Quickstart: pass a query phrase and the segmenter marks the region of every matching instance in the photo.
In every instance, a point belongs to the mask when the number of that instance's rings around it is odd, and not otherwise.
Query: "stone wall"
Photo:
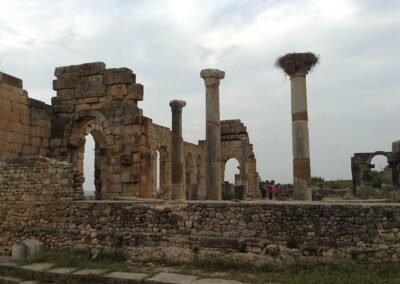
[[[48,156],[51,118],[51,107],[42,102],[29,98],[27,93],[23,88],[23,84],[22,80],[7,74],[0,72],[0,158],[8,158],[15,157],[22,154],[29,155],[41,155]]]
[[[41,202],[66,202],[74,201],[83,199],[82,178],[78,171],[70,164],[64,162],[60,162],[47,158],[39,156],[33,157],[22,157],[9,159],[0,161],[0,203],[3,208],[12,207],[14,203],[20,202],[24,203]],[[6,211],[2,213],[8,215]]]
[[[400,206],[388,204],[352,204],[294,203],[265,203],[247,202],[239,203],[221,202],[151,203],[120,201],[81,201],[69,203],[36,203],[14,202],[7,213],[2,216],[0,242],[1,248],[10,247],[16,240],[34,237],[40,240],[53,249],[70,247],[79,248],[101,248],[122,250],[135,260],[155,259],[185,262],[195,258],[214,259],[218,258],[254,264],[284,260],[305,259],[314,260],[318,259],[347,258],[373,262],[398,261],[400,254]]]

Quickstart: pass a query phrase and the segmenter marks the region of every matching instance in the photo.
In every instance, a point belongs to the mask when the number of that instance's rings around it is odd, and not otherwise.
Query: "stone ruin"
[[[356,195],[359,189],[369,181],[371,169],[372,169],[376,166],[370,163],[375,156],[381,155],[387,157],[388,165],[391,170],[392,174],[392,185],[398,187],[400,184],[400,141],[396,141],[392,143],[392,151],[388,152],[384,151],[378,151],[370,153],[355,153],[351,159],[352,182],[353,184],[353,193]]]
[[[298,260],[325,261],[335,258],[363,260],[371,262],[387,262],[400,260],[400,207],[395,204],[366,204],[348,203],[332,204],[320,202],[267,202],[259,201],[231,202],[215,201],[221,199],[224,163],[230,158],[236,158],[240,163],[240,173],[236,179],[247,195],[258,198],[259,194],[255,155],[245,126],[240,120],[219,121],[219,85],[226,73],[213,69],[206,69],[201,72],[206,88],[206,140],[196,144],[185,142],[182,136],[182,112],[186,102],[178,100],[171,101],[172,129],[154,123],[144,115],[137,103],[143,99],[143,85],[136,83],[135,73],[126,68],[106,69],[104,62],[56,68],[53,87],[57,94],[52,100],[52,106],[28,97],[21,80],[0,72],[0,205],[0,253],[6,253],[17,240],[36,238],[51,249],[81,248],[114,250],[121,251],[134,260],[167,260],[177,262],[216,259],[254,265]],[[305,78],[309,68],[287,72],[291,77],[292,93],[293,167],[296,199],[309,199],[310,168]],[[82,179],[85,138],[90,132],[95,140],[95,176],[96,198],[104,200],[83,201]],[[214,201],[169,202],[160,199],[210,199]],[[157,150],[160,154],[160,192],[157,191]],[[400,153],[400,141],[394,143],[390,161]],[[122,196],[135,196],[143,199],[126,200],[110,200]]]
[[[197,145],[182,140],[182,130],[174,135],[174,122],[182,128],[182,121],[173,117],[179,104],[171,104],[172,112],[172,131],[167,127],[156,124],[149,118],[143,115],[143,111],[138,106],[138,102],[143,100],[143,85],[136,83],[136,76],[129,68],[117,68],[107,69],[103,62],[90,63],[56,68],[53,88],[56,92],[56,96],[52,98],[51,105],[29,98],[21,80],[4,73],[0,73],[0,136],[5,138],[0,141],[0,158],[4,159],[22,156],[34,156],[38,155],[72,163],[83,175],[85,137],[91,133],[95,141],[95,189],[96,199],[111,199],[124,196],[132,196],[142,198],[183,199],[221,199],[221,179],[216,180],[209,197],[206,193],[206,163],[211,160],[207,155],[206,141],[200,141]],[[240,163],[240,182],[246,185],[246,194],[253,197],[259,196],[256,160],[245,126],[238,120],[219,121],[219,100],[216,108],[210,105],[207,110],[212,116],[218,110],[218,116],[214,116],[212,125],[221,126],[223,130],[221,134],[214,131],[212,143],[220,143],[223,155],[216,157],[222,162],[212,162],[213,170],[217,172],[219,177],[223,176],[226,161],[230,158],[236,158]],[[214,83],[220,79],[213,79],[213,69],[209,69],[211,73],[202,73],[202,77],[207,81],[216,81],[207,86],[213,99],[220,94]],[[160,157],[159,172],[161,188],[157,188],[157,151]],[[174,152],[174,145],[181,145],[179,156]],[[182,106],[178,111],[182,112]]]

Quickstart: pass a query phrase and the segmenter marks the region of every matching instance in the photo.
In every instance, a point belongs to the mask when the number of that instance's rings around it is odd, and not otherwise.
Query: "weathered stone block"
[[[113,84],[124,84],[135,83],[136,79],[136,75],[130,70],[127,68],[121,68],[119,69],[107,69],[105,74],[104,77],[104,84],[110,85]]]
[[[75,76],[84,76],[95,75],[103,73],[106,67],[105,63],[101,62],[95,62],[91,63],[87,63],[78,65],[73,65],[61,67],[57,67],[54,74],[56,77],[63,76],[69,73],[74,75]]]
[[[0,72],[0,82],[3,83],[19,88],[21,88],[23,87],[23,83],[21,79],[18,78],[2,72]]]

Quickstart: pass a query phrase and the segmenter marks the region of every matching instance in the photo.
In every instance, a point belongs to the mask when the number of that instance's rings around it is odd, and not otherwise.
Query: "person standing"
[[[280,194],[281,190],[281,186],[279,182],[275,187],[275,199],[277,199],[279,194]]]
[[[272,200],[273,198],[273,185],[272,183],[268,185],[267,190],[269,196],[269,200]]]

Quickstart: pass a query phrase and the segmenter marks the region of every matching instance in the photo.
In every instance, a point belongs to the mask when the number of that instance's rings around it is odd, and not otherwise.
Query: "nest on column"
[[[289,53],[285,55],[278,58],[275,63],[276,67],[283,69],[284,72],[290,76],[298,72],[303,72],[307,73],[313,69],[315,65],[319,63],[319,55],[314,55],[316,54],[309,52],[304,53]]]

